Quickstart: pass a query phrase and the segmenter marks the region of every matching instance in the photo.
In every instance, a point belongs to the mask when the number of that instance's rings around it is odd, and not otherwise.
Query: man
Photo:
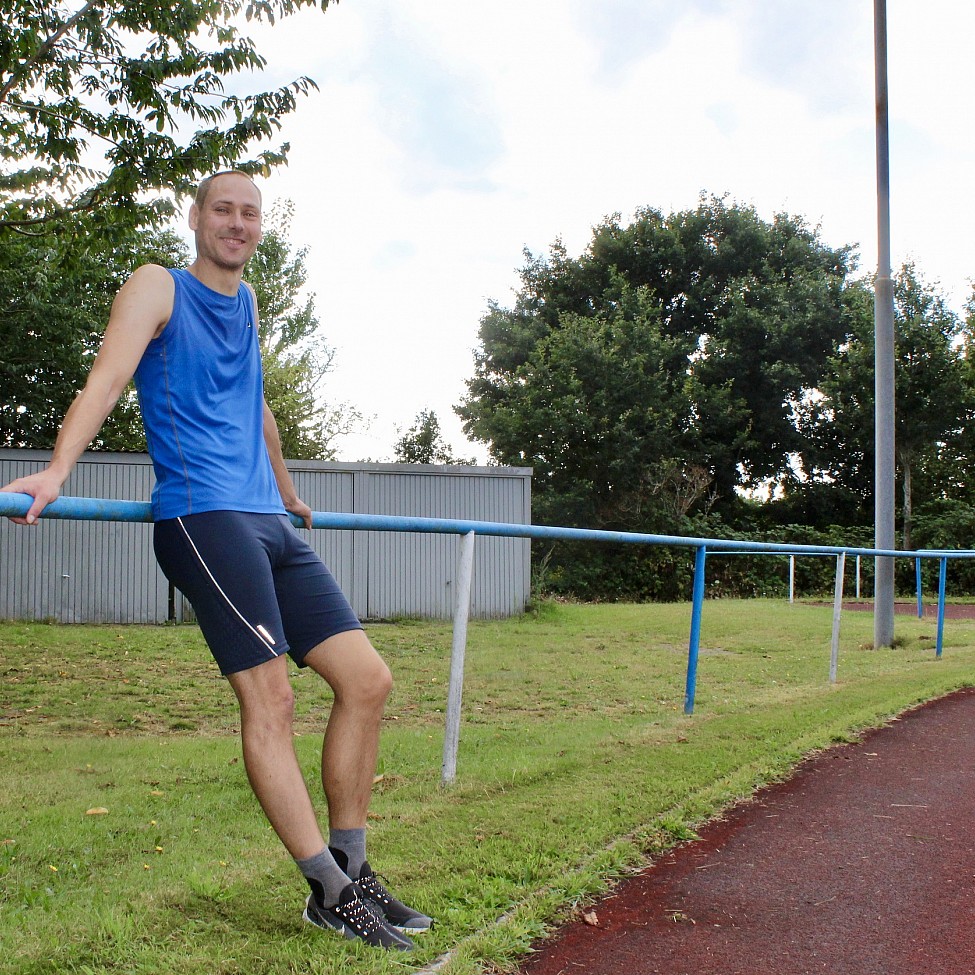
[[[155,553],[166,576],[190,599],[208,645],[239,700],[244,761],[249,781],[271,824],[311,887],[303,917],[309,922],[383,948],[409,950],[413,945],[406,933],[430,928],[432,920],[390,896],[366,861],[365,826],[377,756],[381,715],[391,687],[391,672],[371,645],[328,569],[291,526],[286,510],[311,525],[311,510],[298,496],[283,459],[277,427],[263,396],[255,295],[241,275],[261,240],[261,194],[249,176],[232,170],[203,179],[188,217],[196,242],[196,258],[186,271],[145,264],[134,272],[116,295],[102,344],[85,386],[66,413],[49,465],[43,471],[11,482],[3,490],[30,494],[34,502],[19,523],[32,524],[58,493],[79,457],[96,435],[130,379],[135,378],[156,479],[152,497]],[[324,840],[293,749],[293,694],[287,671],[287,655],[323,676],[335,693],[322,751],[322,779],[329,810],[329,843]]]

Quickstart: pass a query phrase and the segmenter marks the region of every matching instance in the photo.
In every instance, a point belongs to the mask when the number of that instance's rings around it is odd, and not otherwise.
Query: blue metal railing
[[[697,538],[693,537],[466,520],[326,512],[313,512],[312,528],[443,533],[464,535],[472,531],[481,535],[539,539],[611,542],[629,544],[647,544],[695,547],[705,546],[714,551],[762,552],[821,554],[856,553],[902,557],[917,554],[897,551]],[[149,502],[71,497],[60,497],[45,508],[42,517],[52,519],[153,522]],[[32,500],[27,494],[0,493],[0,517],[25,515]],[[303,524],[298,517],[290,516],[296,527]]]
[[[975,558],[975,551],[906,551],[852,547],[760,542],[466,520],[327,512],[316,512],[312,516],[312,528],[321,529],[455,534],[463,538],[454,619],[454,635],[451,665],[451,691],[447,711],[447,729],[444,752],[443,781],[453,781],[460,717],[460,689],[463,679],[464,646],[469,612],[473,542],[475,535],[552,540],[562,540],[683,547],[696,550],[684,706],[685,714],[694,713],[702,611],[705,592],[705,566],[708,553],[836,556],[837,562],[830,681],[835,681],[844,568],[846,555],[915,559],[918,584],[918,616],[922,614],[920,580],[922,559],[939,559],[939,579],[936,657],[942,657],[944,625],[947,560]],[[73,497],[61,497],[46,507],[40,517],[51,519],[137,522],[152,522],[151,506],[146,502]],[[29,495],[0,492],[0,517],[24,517],[33,500]],[[291,515],[293,523],[300,528],[304,522]]]

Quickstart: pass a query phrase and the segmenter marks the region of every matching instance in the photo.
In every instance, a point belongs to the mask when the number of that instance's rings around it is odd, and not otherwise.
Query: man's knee
[[[240,705],[242,726],[247,730],[262,730],[273,733],[285,730],[290,734],[295,712],[295,694],[286,673],[282,667],[269,665],[267,670],[262,673],[260,668],[231,675],[230,680]],[[279,673],[270,674],[271,666]]]
[[[340,676],[333,688],[337,700],[366,708],[381,709],[385,704],[392,689],[393,679],[389,668],[378,655],[373,659]]]
[[[393,677],[390,669],[380,657],[378,663],[374,679],[374,693],[381,701],[384,705],[390,694],[393,686]]]
[[[393,681],[390,669],[376,651],[362,630],[353,630],[333,636],[320,644],[306,656],[305,662],[324,678],[332,688],[337,701],[365,707],[382,708],[391,690]]]
[[[392,673],[385,662],[374,652],[357,661],[354,666],[346,668],[335,675],[335,681],[332,685],[336,701],[364,709],[379,711],[385,706],[393,685]]]
[[[294,717],[295,705],[295,695],[289,682],[275,687],[268,693],[262,696],[260,703],[260,709],[272,719],[281,722],[291,723]]]

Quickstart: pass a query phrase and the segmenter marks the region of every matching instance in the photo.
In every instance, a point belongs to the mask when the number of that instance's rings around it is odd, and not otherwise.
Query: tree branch
[[[17,70],[13,72],[10,78],[0,89],[0,103],[4,102],[12,89],[19,83],[30,69],[42,61],[64,35],[93,8],[98,5],[98,0],[89,0],[86,4],[70,18],[41,45],[32,57],[24,61]]]
[[[12,220],[0,218],[0,229],[10,229],[20,233],[27,233],[22,228],[42,225],[65,216],[90,210],[98,204],[97,193],[90,193],[80,203],[67,207],[61,207],[55,210],[37,217],[25,218],[17,220]]]
[[[122,144],[101,132],[78,116],[73,118],[42,105],[31,105],[23,102],[18,99],[12,99],[7,102],[11,107],[25,113],[31,112],[50,117],[73,127],[76,126],[84,132],[109,144],[120,150],[124,148]]]

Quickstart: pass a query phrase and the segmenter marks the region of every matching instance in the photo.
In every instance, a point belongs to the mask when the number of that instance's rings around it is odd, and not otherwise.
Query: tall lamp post
[[[894,488],[895,483],[894,404],[894,336],[893,291],[890,262],[889,155],[888,122],[886,0],[874,0],[877,189],[878,233],[878,265],[875,290],[875,548],[893,551],[895,544]],[[894,561],[891,556],[876,557],[875,592],[874,642],[875,647],[891,646],[894,635]]]

